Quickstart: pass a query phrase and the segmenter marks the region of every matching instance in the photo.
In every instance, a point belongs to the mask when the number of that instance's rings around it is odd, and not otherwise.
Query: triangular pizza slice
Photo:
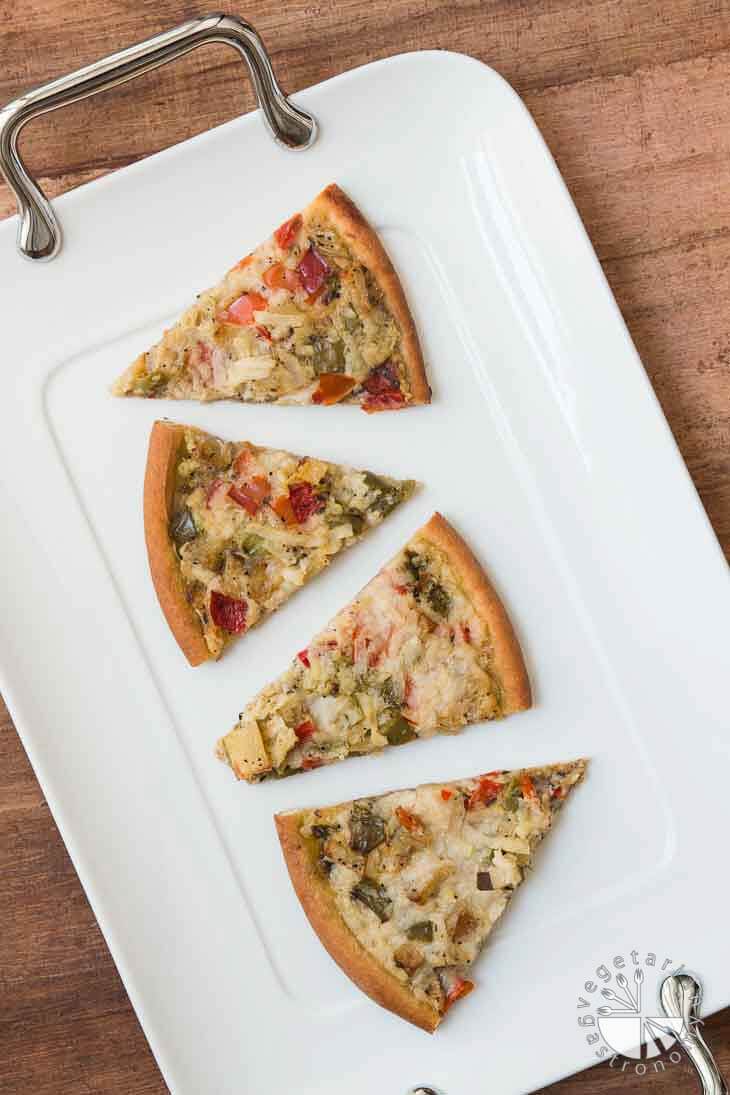
[[[180,646],[192,666],[219,656],[227,645],[281,605],[343,549],[363,537],[414,491],[415,482],[396,480],[314,458],[242,442],[225,442],[197,428],[158,420],[151,433],[144,487],[144,524],[151,573],[161,607]]]
[[[271,237],[233,267],[217,285],[205,291],[153,348],[139,356],[113,387],[119,396],[307,404],[358,403],[366,412],[392,410],[429,402],[430,394],[417,334],[399,279],[379,239],[352,201],[334,184],[327,187],[311,204],[279,227]]]
[[[507,615],[487,576],[463,540],[440,514],[436,514],[346,607],[294,659],[289,668],[245,707],[234,729],[219,742],[218,751],[239,779],[255,781],[271,776],[282,776],[443,732],[452,733],[467,724],[502,717],[530,706],[530,689],[521,651]]]
[[[275,820],[292,883],[316,934],[343,971],[376,1002],[429,1032],[435,1030],[452,1004],[472,990],[470,967],[532,865],[534,852],[566,798],[585,774],[586,760],[513,771],[494,771],[476,778],[419,787],[329,807],[278,814]]]

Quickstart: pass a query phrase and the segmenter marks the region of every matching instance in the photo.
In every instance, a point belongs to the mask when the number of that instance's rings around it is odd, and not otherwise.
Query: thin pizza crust
[[[333,183],[324,189],[311,203],[304,215],[320,209],[334,224],[352,250],[359,262],[370,270],[382,291],[389,309],[395,318],[401,330],[404,361],[408,374],[411,397],[409,404],[428,404],[431,398],[431,390],[427,381],[424,362],[414,322],[399,278],[378,236],[357,207],[338,185]]]
[[[487,625],[492,642],[495,674],[501,685],[502,693],[501,713],[505,715],[528,709],[531,704],[531,689],[521,649],[510,620],[502,602],[482,567],[464,540],[438,511],[417,533],[437,547],[447,556],[479,614]]]
[[[151,575],[159,603],[175,638],[191,666],[197,666],[211,657],[203,636],[197,616],[187,600],[176,554],[169,533],[178,451],[184,437],[184,427],[172,423],[157,421],[154,425],[150,437],[144,485],[144,529]]]
[[[318,872],[299,829],[300,813],[275,814],[275,822],[288,871],[294,888],[314,931],[333,959],[351,980],[377,1003],[429,1033],[434,1033],[442,1018],[436,1009],[419,1000],[400,982],[378,963],[376,959],[360,944],[341,918],[331,892]]]

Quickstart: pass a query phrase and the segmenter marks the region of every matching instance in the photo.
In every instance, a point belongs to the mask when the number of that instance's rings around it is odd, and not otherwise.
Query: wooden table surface
[[[389,0],[323,2],[316,0],[253,0],[241,11],[263,34],[284,87],[291,92],[371,60],[405,51],[437,47],[473,54],[498,69],[522,95],[546,138],[577,204],[719,540],[730,554],[730,19],[730,4],[722,0]],[[0,1090],[6,1095],[81,1095],[85,1093],[152,1095],[166,1090],[9,717],[0,703]],[[222,47],[210,47],[143,79],[35,122],[23,136],[22,149],[33,172],[52,196],[251,109],[253,100],[236,59]],[[0,104],[33,86],[207,10],[173,0],[148,4],[126,0],[0,0]],[[556,1094],[693,1090],[696,1083],[685,1065],[637,1079],[602,1065],[554,1086]],[[730,1075],[730,1009],[710,1019],[705,1031],[726,1072]],[[0,217],[14,211],[11,194],[0,185]]]

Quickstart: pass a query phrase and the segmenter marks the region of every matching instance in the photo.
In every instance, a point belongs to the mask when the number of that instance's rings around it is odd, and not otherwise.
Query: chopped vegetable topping
[[[316,728],[314,724],[311,720],[305,720],[295,727],[294,731],[299,741],[301,742],[305,741],[315,733]]]
[[[323,287],[331,268],[312,244],[299,263],[298,270],[305,291],[311,295],[319,292]]]
[[[429,920],[425,920],[414,923],[408,928],[405,935],[411,940],[425,942],[429,943],[433,941],[434,931],[433,923]]]
[[[447,994],[445,1004],[445,1012],[459,999],[469,994],[475,987],[473,982],[457,977]]]
[[[440,793],[443,800],[445,801],[449,801],[453,795],[453,793],[450,789],[442,788]]]
[[[466,806],[467,810],[470,810],[481,804],[486,805],[495,800],[503,789],[503,784],[492,779],[488,776],[480,776],[477,786],[471,793],[467,801]]]
[[[315,493],[311,483],[292,483],[289,488],[289,500],[297,523],[302,524],[310,517],[324,509],[325,501]]]
[[[230,633],[235,634],[241,633],[246,629],[246,624],[248,607],[246,601],[231,598],[213,589],[210,596],[210,612],[212,620],[217,626]]]
[[[301,278],[297,270],[287,267],[282,263],[276,263],[263,272],[262,279],[266,286],[272,289],[285,289],[293,293],[297,292],[302,286]]]
[[[392,904],[384,887],[375,883],[364,877],[352,888],[351,897],[367,907],[383,922],[389,919]]]
[[[228,491],[229,497],[253,516],[257,513],[262,503],[270,492],[270,485],[267,477],[256,476],[248,482],[233,484]]]
[[[275,232],[274,236],[277,243],[282,250],[289,250],[295,239],[302,225],[303,221],[301,214],[296,214],[284,222]]]
[[[174,542],[179,549],[184,543],[192,542],[197,536],[197,529],[192,515],[188,507],[184,507],[176,513],[170,524],[170,534]]]
[[[303,650],[298,652],[297,657],[303,665],[307,668],[311,667],[307,648],[303,649]]]
[[[253,292],[243,294],[235,300],[224,310],[220,313],[220,317],[224,323],[242,326],[247,326],[254,323],[254,312],[265,310],[266,306],[266,300],[261,294]]]
[[[316,404],[331,405],[340,401],[353,390],[356,384],[354,379],[343,374],[335,373],[321,373],[318,385],[312,396],[312,402]]]
[[[398,806],[395,812],[399,822],[405,829],[412,833],[422,834],[424,831],[424,826],[422,821],[418,815],[412,813],[402,806]]]
[[[366,803],[355,803],[350,816],[350,846],[352,850],[364,854],[369,853],[385,840],[385,824],[383,818],[374,812],[371,806]]]

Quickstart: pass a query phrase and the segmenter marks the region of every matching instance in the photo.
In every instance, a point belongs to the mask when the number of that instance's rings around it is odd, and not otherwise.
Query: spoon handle
[[[685,972],[668,975],[662,983],[660,993],[661,1007],[667,1017],[682,1018],[684,1023],[683,1029],[678,1039],[679,1044],[696,1070],[702,1086],[703,1095],[728,1095],[728,1088],[711,1051],[700,1033],[700,1016],[699,1012],[702,990],[699,981],[691,974]]]

